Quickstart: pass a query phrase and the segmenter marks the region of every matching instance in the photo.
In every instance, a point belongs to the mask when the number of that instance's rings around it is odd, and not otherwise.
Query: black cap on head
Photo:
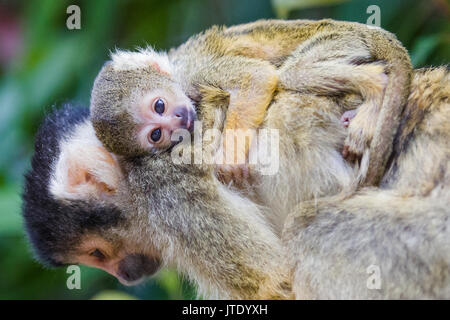
[[[58,266],[64,264],[55,257],[65,255],[77,245],[82,234],[91,230],[100,230],[117,224],[121,218],[120,210],[110,205],[82,200],[66,200],[62,201],[54,198],[49,190],[50,179],[60,152],[60,141],[73,133],[75,128],[89,119],[89,109],[68,104],[62,108],[54,111],[46,117],[36,136],[35,143],[35,152],[31,161],[31,169],[26,173],[23,194],[23,215],[26,232],[38,259],[47,266]]]

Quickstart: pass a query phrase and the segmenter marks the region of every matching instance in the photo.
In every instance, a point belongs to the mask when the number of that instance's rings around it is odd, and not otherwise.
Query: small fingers
[[[250,171],[248,165],[244,164],[245,165],[218,165],[215,170],[216,176],[220,182],[228,186],[232,185],[238,188],[242,188],[245,184],[250,184],[251,180]]]
[[[348,127],[352,119],[356,116],[357,110],[355,109],[353,110],[349,110],[344,112],[340,119],[340,120],[344,127]]]

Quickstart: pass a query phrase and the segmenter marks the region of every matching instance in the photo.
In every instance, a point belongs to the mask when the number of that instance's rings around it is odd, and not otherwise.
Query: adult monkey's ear
[[[112,195],[116,192],[122,176],[121,171],[115,156],[106,150],[96,137],[90,121],[77,127],[73,135],[67,139],[60,142],[60,154],[55,164],[50,184],[50,191],[56,198],[70,200],[104,199]]]

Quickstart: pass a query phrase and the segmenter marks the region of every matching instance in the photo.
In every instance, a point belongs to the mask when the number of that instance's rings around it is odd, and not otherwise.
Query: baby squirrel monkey
[[[287,21],[273,20],[264,20],[227,28],[215,27],[192,37],[185,43],[167,53],[158,53],[150,49],[133,52],[116,52],[100,72],[95,81],[91,99],[92,120],[98,136],[109,150],[119,155],[130,156],[164,151],[175,144],[170,135],[177,129],[192,129],[196,113],[193,105],[206,95],[215,94],[219,88],[229,94],[229,105],[225,116],[224,133],[231,129],[257,129],[264,119],[266,111],[276,90],[292,90],[314,94],[340,97],[349,94],[359,95],[363,102],[349,125],[348,133],[343,152],[344,157],[355,159],[366,153],[368,158],[361,167],[361,180],[366,184],[377,184],[384,171],[384,167],[392,147],[393,136],[397,127],[399,115],[405,103],[409,89],[411,66],[407,52],[393,35],[381,29],[356,23],[327,20],[314,21],[304,20]],[[219,166],[217,170],[240,170],[235,166]],[[250,142],[243,149],[235,151],[247,154]],[[352,116],[344,115],[344,124]],[[229,150],[225,145],[225,154],[235,150]]]

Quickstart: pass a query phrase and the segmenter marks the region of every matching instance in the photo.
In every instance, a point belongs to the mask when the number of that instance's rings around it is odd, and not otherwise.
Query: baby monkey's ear
[[[60,146],[61,150],[60,155],[57,161],[51,178],[50,191],[56,198],[70,200],[106,199],[116,193],[122,174],[116,158],[104,148],[95,136],[91,126],[78,129],[89,131],[89,136],[85,133],[76,132],[74,137],[62,142]]]

